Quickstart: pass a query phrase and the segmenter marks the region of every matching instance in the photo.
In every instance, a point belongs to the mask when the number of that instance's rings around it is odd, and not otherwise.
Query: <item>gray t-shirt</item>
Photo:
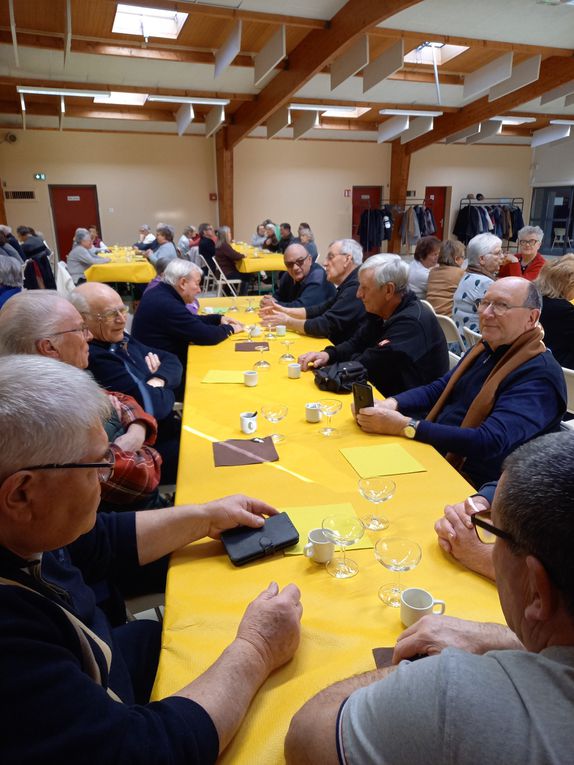
[[[506,765],[563,765],[574,762],[574,647],[550,647],[539,654],[522,651],[495,651],[479,656],[449,648],[439,655],[414,662],[402,662],[394,672],[382,680],[353,693],[342,707],[339,729],[339,752],[345,765],[427,765],[434,763],[445,765],[483,765],[488,762]]]

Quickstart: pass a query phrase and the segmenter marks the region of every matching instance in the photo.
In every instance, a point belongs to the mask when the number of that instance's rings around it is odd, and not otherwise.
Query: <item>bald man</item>
[[[262,300],[262,306],[273,305],[273,302],[286,307],[309,307],[323,303],[336,295],[336,288],[327,281],[325,270],[318,264],[313,262],[311,256],[302,244],[292,244],[285,250],[283,258],[287,272],[281,278],[277,290],[273,293],[273,297],[267,296]]]

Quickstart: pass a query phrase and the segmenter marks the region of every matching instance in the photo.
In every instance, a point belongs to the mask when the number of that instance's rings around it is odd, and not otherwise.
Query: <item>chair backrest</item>
[[[573,414],[574,414],[574,370],[562,367],[567,388],[567,412]]]
[[[563,239],[566,232],[566,228],[558,228],[558,227],[554,229],[555,239]]]
[[[449,353],[449,369],[451,370],[458,364],[461,359],[462,358],[450,350]]]
[[[198,246],[193,246],[189,248],[187,255],[187,260],[192,262],[201,267],[201,264],[199,258],[199,250]]]
[[[66,296],[74,290],[75,286],[72,278],[68,270],[66,265],[63,261],[59,261],[57,265],[56,280],[56,286],[57,292],[64,296]]]
[[[468,347],[470,348],[477,344],[482,338],[480,334],[466,327],[463,328],[464,337],[466,341]]]
[[[447,343],[452,344],[457,343],[462,351],[464,350],[464,342],[454,321],[448,316],[437,314],[436,318],[445,336]]]
[[[204,257],[198,252],[197,255],[197,265],[206,271],[204,278],[203,289],[205,291],[209,291],[212,285],[214,289],[217,286],[218,282],[217,278]]]
[[[213,263],[216,270],[216,275],[218,287],[217,294],[219,297],[223,292],[224,288],[229,290],[231,296],[237,298],[238,294],[233,285],[237,285],[240,284],[240,280],[236,279],[232,280],[227,279],[218,262],[214,259]]]
[[[433,306],[429,301],[422,299],[420,299],[420,302],[430,309],[435,315],[436,313],[436,312]]]

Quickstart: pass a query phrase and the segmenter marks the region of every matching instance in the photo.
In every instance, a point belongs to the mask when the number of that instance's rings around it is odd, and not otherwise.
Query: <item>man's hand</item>
[[[156,377],[152,377],[146,381],[146,384],[151,386],[152,387],[165,387],[165,381],[161,378]]]
[[[161,364],[160,360],[157,354],[150,351],[145,357],[145,362],[150,372],[150,373],[154,374],[159,368]]]
[[[480,542],[475,532],[471,519],[472,514],[478,511],[489,509],[490,504],[483,496],[475,496],[453,506],[447,505],[444,511],[444,516],[437,520],[434,527],[438,537],[439,546],[463,565],[472,570],[494,580],[494,571],[492,561],[492,551],[491,547]]]
[[[261,299],[260,304],[261,308],[273,306],[279,306],[271,295],[266,295]]]
[[[518,263],[519,261],[517,257],[513,254],[509,252],[507,252],[506,254],[505,252],[505,257],[501,264],[502,265],[504,265],[512,263]]]
[[[324,351],[319,352],[309,352],[301,355],[298,359],[298,363],[301,364],[302,371],[308,371],[311,367],[316,369],[327,365],[329,362],[329,355]]]
[[[114,444],[124,451],[129,452],[135,452],[141,449],[145,441],[147,430],[144,424],[137,421],[130,424],[126,432],[122,435],[115,439]]]
[[[274,327],[278,325],[286,325],[290,318],[289,316],[281,311],[269,310],[263,310],[259,312],[260,316],[264,325]]]
[[[229,325],[233,327],[234,334],[244,331],[244,326],[240,322],[235,319],[224,316],[221,321],[221,324]]]
[[[117,397],[113,395],[108,395],[108,401],[112,406],[119,420],[121,421],[123,414],[122,410],[121,403]]]
[[[257,651],[268,673],[279,667],[291,659],[299,645],[300,637],[300,623],[302,614],[301,593],[294,584],[289,584],[280,592],[277,583],[271,582],[267,589],[249,604],[238,628],[236,640],[247,642]]]
[[[364,432],[391,435],[402,435],[403,430],[409,422],[410,418],[389,407],[385,408],[375,406],[361,409],[356,416],[357,422]]]
[[[201,511],[207,524],[205,535],[218,540],[222,531],[242,525],[258,528],[262,526],[264,522],[263,515],[267,516],[276,515],[278,511],[263,501],[238,494],[218,499],[200,506]]]

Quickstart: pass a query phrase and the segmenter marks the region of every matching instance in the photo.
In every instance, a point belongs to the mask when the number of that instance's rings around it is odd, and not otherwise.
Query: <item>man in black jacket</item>
[[[316,305],[334,296],[335,288],[327,282],[325,271],[319,264],[313,263],[310,255],[302,244],[292,244],[286,250],[283,257],[287,272],[282,275],[278,287],[272,296],[266,295],[261,302],[262,307],[273,305],[274,302],[285,307],[306,307]]]
[[[354,360],[361,362],[366,368],[369,381],[385,396],[391,396],[408,389],[429,383],[448,371],[449,361],[445,337],[434,314],[425,307],[407,287],[409,266],[397,255],[373,255],[359,268],[359,284],[358,297],[362,299],[368,316],[350,339],[335,346],[329,346],[323,351],[303,354],[299,359],[304,371],[341,361]]]
[[[363,302],[357,295],[359,285],[358,270],[363,261],[363,252],[361,246],[353,239],[343,239],[331,243],[325,261],[325,270],[328,281],[337,288],[335,296],[315,305],[304,307],[284,307],[274,303],[261,309],[260,315],[266,325],[273,326],[284,325],[290,330],[315,337],[326,337],[335,345],[349,339],[364,319],[366,314]]]

